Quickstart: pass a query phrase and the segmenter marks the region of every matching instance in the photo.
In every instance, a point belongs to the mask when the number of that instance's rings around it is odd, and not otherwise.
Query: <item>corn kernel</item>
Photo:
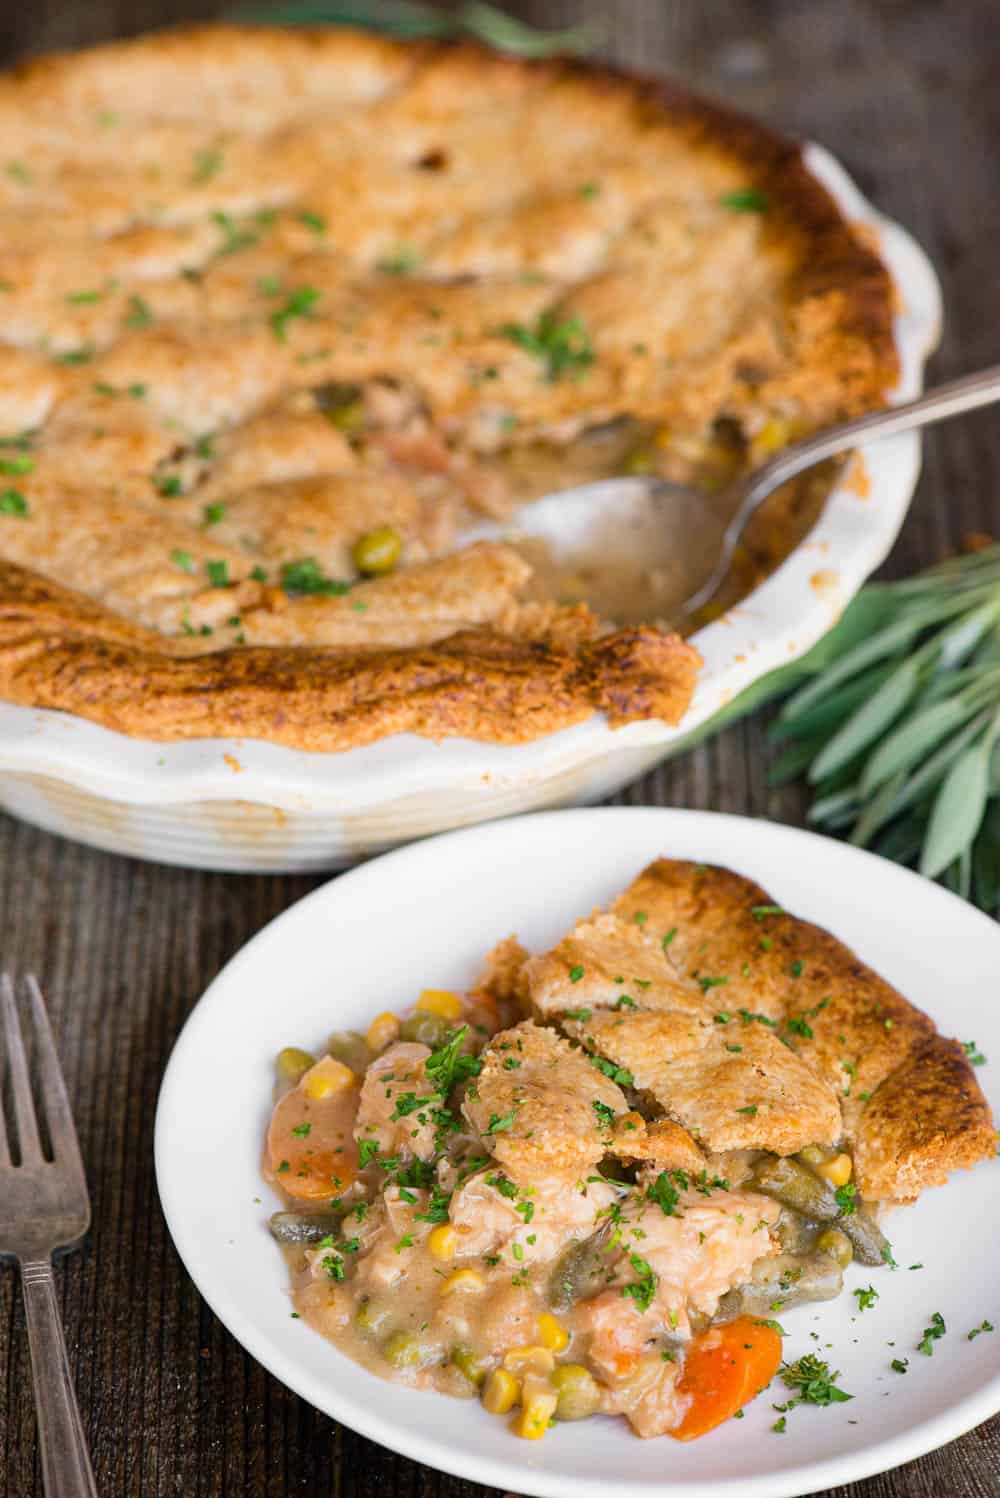
[[[540,1378],[530,1377],[525,1380],[522,1392],[522,1412],[512,1423],[514,1433],[524,1439],[537,1440],[545,1434],[557,1406],[557,1394],[548,1382]]]
[[[485,1289],[485,1281],[482,1275],[471,1269],[461,1269],[450,1275],[443,1283],[441,1289],[441,1295],[447,1295],[457,1292],[464,1293],[473,1291],[477,1292]]]
[[[791,424],[786,420],[776,417],[771,417],[753,438],[752,447],[754,459],[772,455],[789,444],[793,434]]]
[[[529,1374],[540,1375],[548,1375],[554,1370],[555,1364],[553,1353],[547,1347],[536,1345],[511,1349],[503,1358],[503,1366],[506,1370],[523,1377]]]
[[[454,1257],[456,1250],[456,1231],[449,1222],[434,1227],[428,1236],[427,1246],[432,1256],[439,1260],[449,1260]]]
[[[431,1013],[448,1020],[458,1020],[463,1012],[463,1004],[460,996],[451,991],[432,989],[424,989],[415,1006],[418,1011]]]
[[[817,1173],[821,1175],[834,1187],[840,1187],[846,1184],[851,1178],[853,1170],[853,1163],[850,1155],[846,1153],[840,1153],[817,1167]]]
[[[537,1319],[537,1330],[539,1340],[543,1347],[556,1354],[565,1350],[570,1340],[569,1334],[559,1321],[550,1312],[542,1312]]]
[[[371,1023],[366,1033],[366,1043],[373,1052],[380,1053],[398,1039],[400,1031],[400,1022],[397,1016],[387,1011],[378,1015]]]
[[[322,1101],[346,1089],[354,1083],[355,1075],[346,1065],[330,1056],[325,1056],[304,1074],[301,1085],[307,1097],[316,1101]]]
[[[508,1372],[498,1369],[491,1373],[487,1379],[482,1393],[482,1403],[487,1412],[500,1415],[508,1413],[517,1402],[520,1395],[520,1387],[517,1380]]]

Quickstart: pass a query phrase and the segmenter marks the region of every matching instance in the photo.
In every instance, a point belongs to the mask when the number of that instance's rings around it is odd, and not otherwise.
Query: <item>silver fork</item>
[[[29,975],[24,982],[26,1002],[32,1017],[41,1102],[51,1148],[51,1161],[44,1156],[12,979],[5,973],[0,978],[0,1007],[19,1163],[15,1166],[0,1105],[0,1255],[14,1255],[20,1265],[30,1350],[44,1487],[49,1498],[96,1498],[96,1486],[72,1382],[54,1284],[51,1257],[53,1250],[77,1245],[90,1226],[90,1203],[74,1123],[44,1003],[36,980]]]

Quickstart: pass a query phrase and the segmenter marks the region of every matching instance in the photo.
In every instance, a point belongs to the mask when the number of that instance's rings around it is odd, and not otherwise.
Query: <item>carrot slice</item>
[[[679,1393],[689,1396],[691,1402],[681,1422],[670,1434],[676,1439],[686,1441],[702,1436],[728,1419],[764,1389],[778,1370],[782,1355],[781,1337],[775,1329],[751,1317],[741,1317],[723,1326],[713,1328],[693,1340],[688,1350],[678,1388]]]
[[[311,1099],[301,1083],[280,1099],[273,1112],[267,1139],[268,1163],[276,1183],[291,1197],[305,1201],[330,1200],[344,1192],[355,1180],[359,1167],[358,1151],[353,1136],[353,1128],[360,1092],[356,1084],[321,1099]]]

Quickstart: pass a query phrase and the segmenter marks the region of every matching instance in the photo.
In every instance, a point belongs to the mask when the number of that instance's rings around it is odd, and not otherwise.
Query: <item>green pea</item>
[[[402,1369],[419,1367],[424,1359],[424,1350],[418,1338],[411,1333],[399,1331],[391,1335],[383,1345],[382,1354],[392,1366]]]
[[[279,1082],[293,1086],[297,1084],[308,1069],[315,1064],[315,1057],[305,1050],[294,1047],[286,1047],[279,1052],[275,1064]]]
[[[391,1316],[391,1307],[383,1301],[367,1299],[361,1302],[356,1314],[356,1324],[359,1330],[367,1334],[377,1335],[386,1330]]]
[[[469,1382],[478,1388],[484,1383],[489,1367],[489,1360],[482,1356],[478,1356],[466,1345],[459,1345],[453,1350],[451,1360]]]
[[[854,1255],[852,1243],[846,1234],[833,1227],[825,1229],[817,1235],[814,1246],[817,1251],[832,1256],[842,1268],[846,1268],[852,1261]]]
[[[372,1059],[372,1054],[362,1034],[354,1031],[336,1031],[331,1034],[328,1040],[328,1052],[359,1075],[363,1074]]]
[[[569,1363],[557,1366],[551,1376],[551,1381],[557,1392],[558,1398],[556,1413],[557,1419],[564,1421],[585,1419],[596,1413],[599,1407],[601,1398],[599,1386],[588,1370],[581,1365]]]
[[[400,1032],[401,1039],[425,1044],[433,1050],[439,1048],[452,1027],[443,1017],[425,1011],[416,1011],[402,1022]]]
[[[393,571],[399,561],[402,551],[402,538],[394,528],[388,525],[378,527],[361,536],[355,544],[352,554],[355,565],[361,573],[372,576],[383,575]]]

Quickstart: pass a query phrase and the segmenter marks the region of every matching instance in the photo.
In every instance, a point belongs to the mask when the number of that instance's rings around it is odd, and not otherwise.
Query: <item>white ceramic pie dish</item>
[[[595,800],[614,791],[671,753],[687,735],[763,674],[803,653],[826,631],[892,546],[906,513],[920,468],[920,438],[910,434],[864,448],[830,495],[815,527],[776,572],[739,605],[694,637],[705,663],[690,710],[679,729],[652,720],[611,730],[602,716],[527,744],[511,747],[454,739],[438,743],[405,734],[338,754],[315,754],[257,741],[213,739],[167,744],[126,737],[66,714],[0,703],[0,804],[12,814],[70,838],[121,853],[168,863],[248,872],[331,868],[416,837],[513,813]],[[926,256],[906,232],[874,211],[833,157],[816,145],[806,146],[805,161],[849,218],[870,228],[900,293],[895,335],[902,369],[896,399],[911,398],[921,387],[924,361],[937,341],[940,324],[940,285]]]
[[[995,1113],[1000,1107],[1000,1009],[997,1002],[1000,926],[939,886],[871,854],[810,833],[745,818],[659,808],[611,808],[520,818],[439,838],[395,852],[318,889],[267,926],[220,973],[194,1010],[173,1051],[161,1088],[154,1134],[159,1197],[177,1250],[200,1292],[234,1337],[277,1378],[332,1418],[397,1452],[502,1492],[562,1498],[788,1498],[869,1477],[951,1441],[1000,1409],[1000,1332],[968,1337],[985,1319],[1000,1328],[996,1244],[1000,1223],[999,1162],[986,1161],[889,1216],[886,1226],[900,1270],[849,1268],[842,1297],[781,1312],[788,1362],[812,1352],[838,1370],[851,1402],[789,1411],[784,1434],[771,1430],[787,1391],[779,1381],[747,1408],[746,1417],[688,1444],[632,1437],[622,1421],[603,1418],[555,1427],[541,1442],[519,1441],[481,1407],[378,1380],[293,1316],[287,1269],[265,1223],[278,1204],[259,1174],[277,1050],[286,1045],[310,1045],[334,1027],[365,1026],[378,1011],[406,1006],[423,985],[461,988],[473,982],[486,949],[514,930],[532,951],[544,951],[579,915],[616,895],[651,860],[660,855],[722,863],[761,883],[777,902],[841,937],[950,1035],[975,1042],[988,1061],[978,1075]],[[943,1316],[948,1332],[927,1357],[916,1346],[935,1311]],[[862,1312],[852,1292],[873,1285],[877,1304]],[[892,1359],[908,1360],[905,1375],[892,1370]]]

